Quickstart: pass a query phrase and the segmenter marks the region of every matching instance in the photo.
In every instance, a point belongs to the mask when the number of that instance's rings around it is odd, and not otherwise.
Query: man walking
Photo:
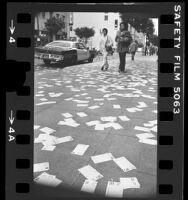
[[[136,40],[132,40],[134,41],[130,44],[129,50],[131,54],[132,61],[134,61],[135,54],[138,48],[138,42]]]

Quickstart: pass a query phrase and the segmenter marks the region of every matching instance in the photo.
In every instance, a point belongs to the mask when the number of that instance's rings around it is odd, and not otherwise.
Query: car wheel
[[[43,61],[45,64],[46,65],[50,65],[52,63],[50,62],[52,61],[48,60],[43,59]]]
[[[92,63],[93,61],[93,57],[90,57],[88,60],[89,63]]]

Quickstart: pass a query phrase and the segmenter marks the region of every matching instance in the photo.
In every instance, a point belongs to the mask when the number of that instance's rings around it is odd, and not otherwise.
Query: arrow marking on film
[[[11,26],[9,28],[12,35],[14,33],[15,27],[13,25],[13,20],[11,20]]]
[[[13,111],[11,109],[11,117],[9,117],[9,120],[12,125],[15,118],[13,116]]]

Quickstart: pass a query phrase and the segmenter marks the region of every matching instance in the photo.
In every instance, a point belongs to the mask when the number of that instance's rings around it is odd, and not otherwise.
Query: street
[[[45,66],[41,61],[37,60],[35,62],[34,127],[34,164],[42,163],[46,163],[47,167],[41,170],[42,166],[34,167],[34,178],[38,177],[45,172],[56,177],[53,182],[55,187],[69,186],[76,189],[104,196],[131,197],[154,197],[156,193],[157,171],[157,60],[157,56],[143,56],[138,52],[135,57],[135,61],[131,61],[131,57],[128,53],[126,67],[127,73],[121,74],[118,73],[118,67],[119,63],[118,56],[114,54],[114,59],[109,59],[109,71],[103,71],[99,70],[102,64],[100,59],[92,63],[80,63],[74,66],[60,67],[57,64],[50,67]],[[124,182],[119,178],[129,178],[134,176],[134,181],[123,188],[118,186],[119,182]],[[111,194],[113,189],[115,194]]]

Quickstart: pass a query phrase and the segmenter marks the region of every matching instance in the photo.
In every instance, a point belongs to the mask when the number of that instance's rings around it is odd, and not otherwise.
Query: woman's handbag
[[[106,51],[108,52],[108,53],[113,51],[111,44],[110,46],[108,46],[105,44]],[[108,40],[108,35],[107,37],[107,39],[106,44]]]

